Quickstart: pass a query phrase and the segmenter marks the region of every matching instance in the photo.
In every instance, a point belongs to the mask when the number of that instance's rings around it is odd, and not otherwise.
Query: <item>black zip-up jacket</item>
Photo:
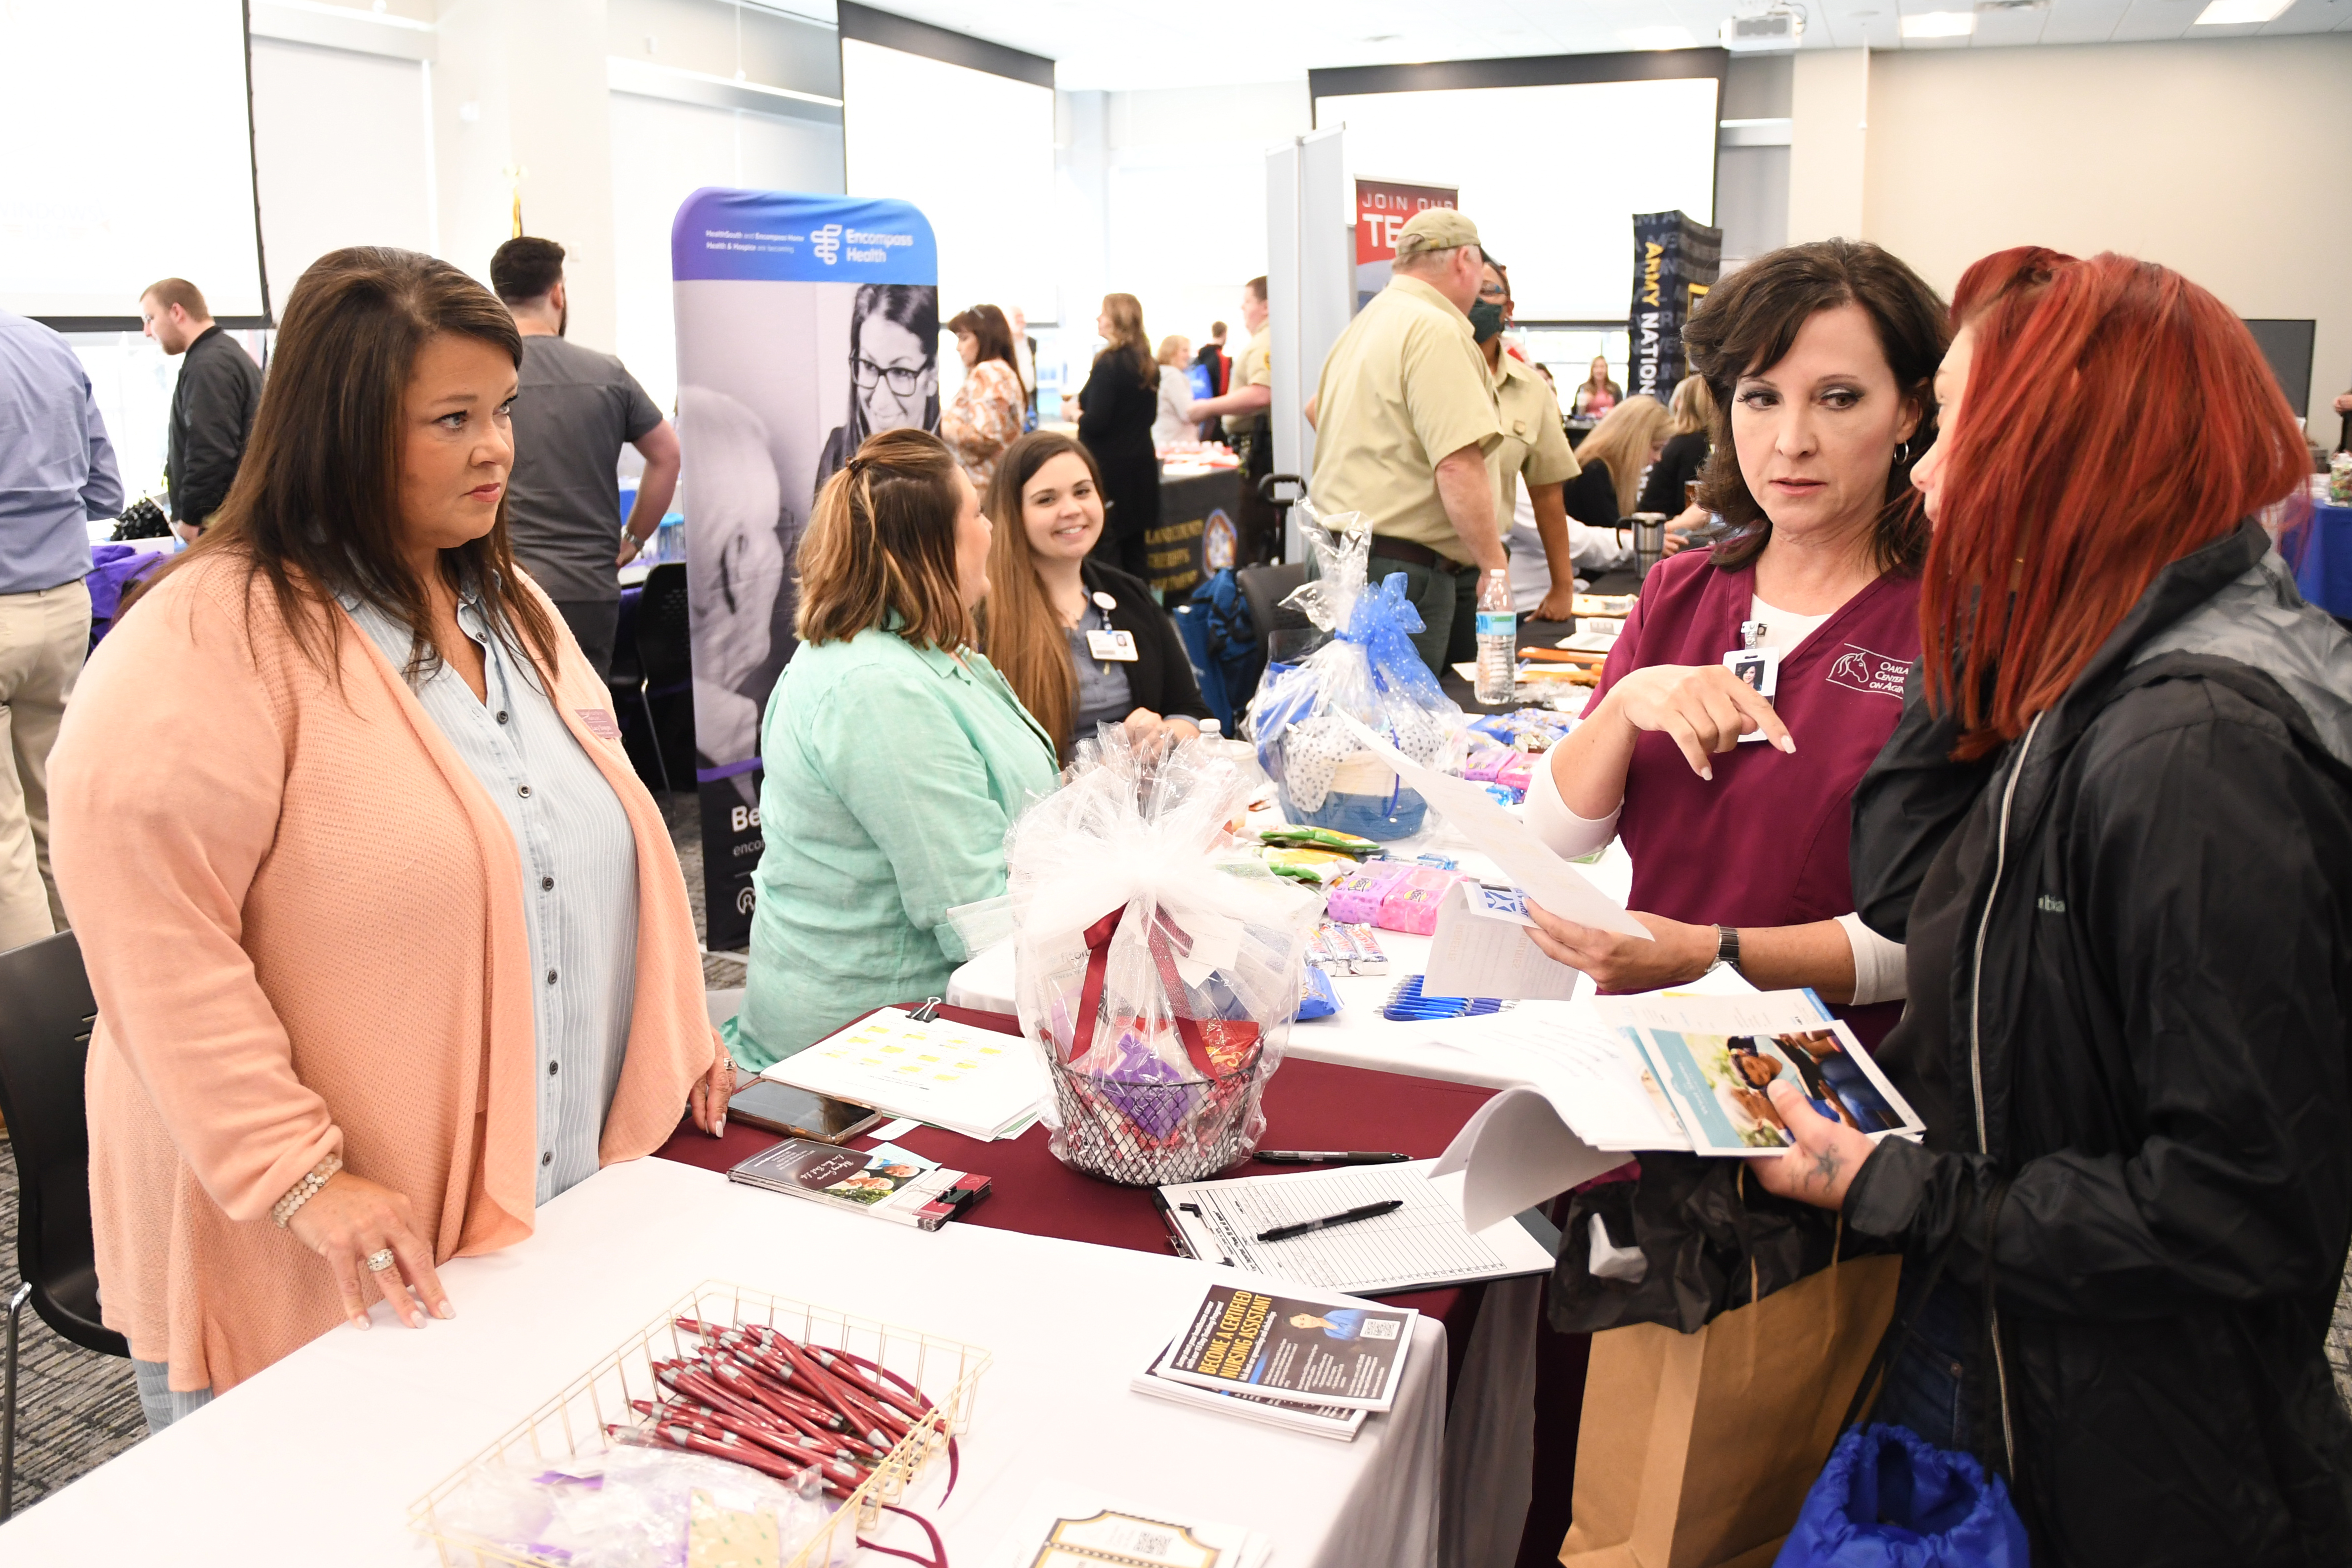
[[[1924,707],[1916,670],[1903,721],[1855,794],[1853,856],[1858,907],[1867,924],[1911,946],[1915,961],[1910,1040],[1888,1039],[1889,1074],[1931,1106],[1929,1147],[1886,1141],[1863,1164],[1845,1203],[1848,1224],[1927,1258],[1951,1240],[1950,1276],[1980,1291],[1989,1192],[2010,1178],[1990,1245],[1997,1316],[1980,1439],[2010,1458],[2043,1564],[2333,1565],[2352,1563],[2352,1424],[2332,1384],[2322,1345],[2352,1237],[2352,639],[2302,599],[2252,522],[2165,569],[2060,701],[2000,753],[1971,766],[1948,762],[1956,728]]]
[[[173,398],[169,425],[167,478],[173,521],[199,524],[217,511],[226,498],[249,438],[262,388],[263,374],[249,355],[216,324],[201,334],[185,351]]]

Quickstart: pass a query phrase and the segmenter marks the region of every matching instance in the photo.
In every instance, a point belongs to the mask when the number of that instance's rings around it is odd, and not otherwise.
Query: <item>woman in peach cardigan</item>
[[[54,863],[100,1006],[88,1064],[92,1205],[103,1319],[129,1339],[151,1425],[163,1425],[338,1324],[366,1328],[374,1298],[412,1328],[455,1313],[435,1266],[528,1237],[536,1205],[599,1167],[658,1148],[688,1104],[706,1131],[719,1128],[733,1068],[707,1022],[696,933],[667,827],[622,752],[604,686],[510,553],[503,512],[520,341],[505,309],[453,266],[408,252],[354,248],[323,258],[293,289],[247,453],[217,525],[138,601],[90,662],[52,758]]]

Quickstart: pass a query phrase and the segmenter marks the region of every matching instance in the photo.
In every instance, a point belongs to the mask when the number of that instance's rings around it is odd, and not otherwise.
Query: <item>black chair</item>
[[[615,713],[625,731],[625,742],[641,780],[650,786],[657,781],[666,793],[671,786],[646,686],[646,681],[635,634],[635,624],[642,613],[642,595],[634,603],[625,595],[611,665],[605,679]],[[628,742],[629,732],[636,730],[638,718],[642,715],[644,749],[651,752],[656,770],[649,776],[638,753],[639,748]]]
[[[1284,605],[1283,601],[1306,581],[1306,565],[1293,563],[1245,567],[1236,572],[1236,581],[1249,607],[1259,642],[1270,662],[1291,662],[1320,636],[1302,610]]]
[[[693,731],[690,618],[687,567],[679,562],[656,565],[646,578],[637,611],[635,645],[645,680],[644,694],[656,750],[664,758],[662,771],[666,781],[681,776],[692,784]],[[667,763],[674,744],[683,765],[674,773]]]
[[[0,1115],[5,1118],[18,1179],[18,1264],[22,1283],[8,1303],[4,1388],[0,1388],[0,1521],[13,1512],[14,1456],[21,1312],[28,1298],[39,1318],[68,1341],[102,1354],[129,1358],[129,1343],[100,1321],[90,1208],[84,1068],[97,1009],[75,935],[68,931],[0,953]]]

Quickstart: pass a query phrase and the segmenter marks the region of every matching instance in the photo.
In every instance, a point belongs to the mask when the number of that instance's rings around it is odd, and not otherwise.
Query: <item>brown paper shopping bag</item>
[[[1574,1478],[1572,1525],[1559,1556],[1569,1568],[1769,1568],[1831,1450],[1850,1400],[1892,1316],[1901,1259],[1874,1257],[1839,1262],[1749,1305],[1722,1314],[1693,1334],[1654,1323],[1622,1327],[1593,1334]]]

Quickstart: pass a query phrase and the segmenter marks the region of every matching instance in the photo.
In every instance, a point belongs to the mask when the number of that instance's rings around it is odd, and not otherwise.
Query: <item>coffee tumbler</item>
[[[1664,556],[1667,516],[1658,512],[1636,512],[1632,518],[1637,578],[1643,580]]]

